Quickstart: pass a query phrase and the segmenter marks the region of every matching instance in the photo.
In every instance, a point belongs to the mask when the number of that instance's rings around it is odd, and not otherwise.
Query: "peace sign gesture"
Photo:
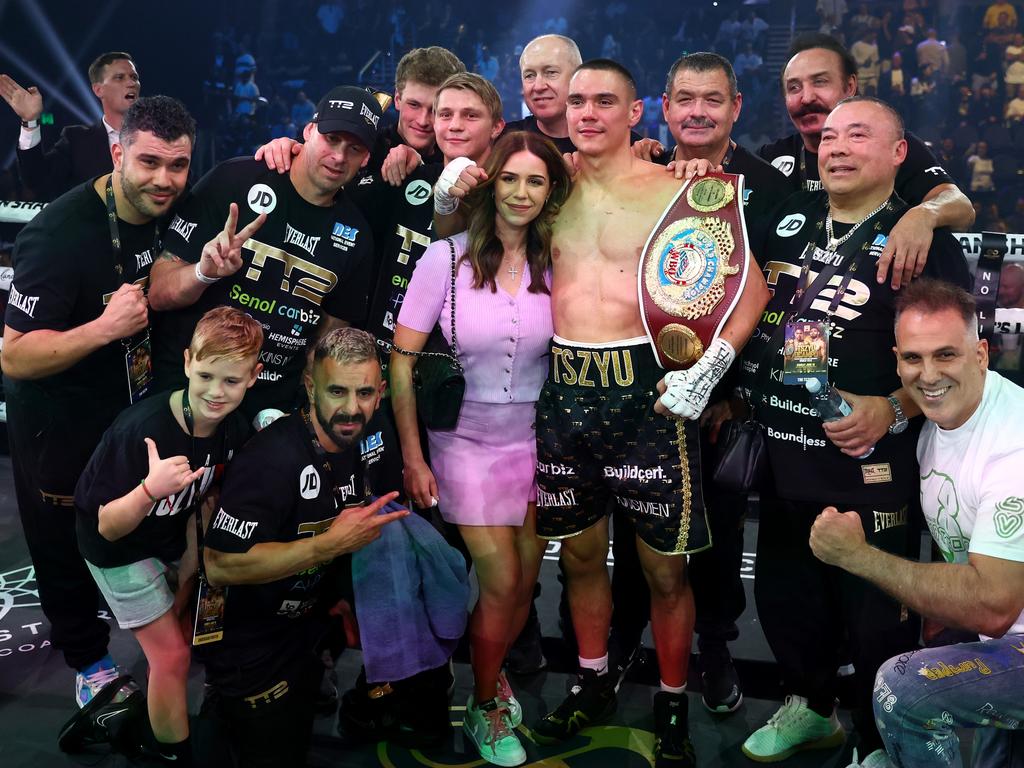
[[[238,205],[231,202],[228,216],[223,230],[203,247],[199,264],[199,270],[206,278],[217,279],[229,276],[238,271],[242,265],[241,246],[266,222],[267,214],[261,214],[244,228],[236,233],[238,218]]]

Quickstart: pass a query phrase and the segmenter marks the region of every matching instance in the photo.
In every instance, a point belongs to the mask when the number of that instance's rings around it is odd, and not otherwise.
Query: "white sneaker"
[[[498,679],[497,695],[499,702],[508,708],[510,721],[513,728],[518,727],[522,722],[522,709],[521,705],[515,697],[510,685],[504,672],[499,672]]]
[[[119,677],[122,673],[108,653],[102,659],[83,671],[77,672],[76,677],[76,701],[79,708],[85,707],[99,691]]]
[[[742,751],[749,758],[758,762],[775,762],[783,760],[800,750],[833,748],[844,744],[845,732],[834,711],[830,718],[824,718],[808,708],[806,698],[793,695],[786,697],[784,704],[768,721],[766,725],[754,732],[743,744]]]
[[[523,764],[528,759],[525,751],[510,723],[508,710],[497,698],[478,706],[470,695],[464,717],[463,730],[476,747],[480,755],[486,762],[501,766],[511,767]]]
[[[865,757],[863,761],[858,762],[858,750],[853,748],[852,763],[846,768],[895,768],[895,766],[884,749],[877,749]]]

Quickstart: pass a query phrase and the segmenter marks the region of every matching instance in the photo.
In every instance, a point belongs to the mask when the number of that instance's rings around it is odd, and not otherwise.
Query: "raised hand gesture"
[[[6,74],[0,74],[0,95],[20,118],[24,121],[38,120],[43,110],[43,102],[42,95],[36,87],[32,86],[27,89],[23,88],[15,81]]]
[[[144,440],[148,449],[149,471],[145,479],[146,489],[151,496],[159,499],[163,499],[181,491],[203,475],[205,468],[201,466],[198,470],[192,471],[186,456],[178,456],[161,459],[154,441],[147,436]]]

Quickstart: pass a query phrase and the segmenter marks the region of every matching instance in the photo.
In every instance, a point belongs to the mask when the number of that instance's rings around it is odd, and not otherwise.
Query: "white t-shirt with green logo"
[[[954,430],[943,430],[928,421],[922,430],[917,449],[921,480],[920,492],[922,509],[932,535],[947,562],[967,563],[969,552],[1024,563],[1024,390],[992,370],[986,373],[983,396],[979,407],[966,423]],[[1024,633],[1023,613],[1009,632]]]

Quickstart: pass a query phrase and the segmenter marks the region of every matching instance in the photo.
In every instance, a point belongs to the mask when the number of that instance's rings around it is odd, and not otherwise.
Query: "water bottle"
[[[849,404],[832,385],[823,388],[821,380],[817,378],[810,378],[805,383],[805,387],[810,394],[811,404],[824,423],[835,421],[851,414],[853,410]],[[859,459],[866,459],[874,451],[873,445],[865,454],[855,457]]]

